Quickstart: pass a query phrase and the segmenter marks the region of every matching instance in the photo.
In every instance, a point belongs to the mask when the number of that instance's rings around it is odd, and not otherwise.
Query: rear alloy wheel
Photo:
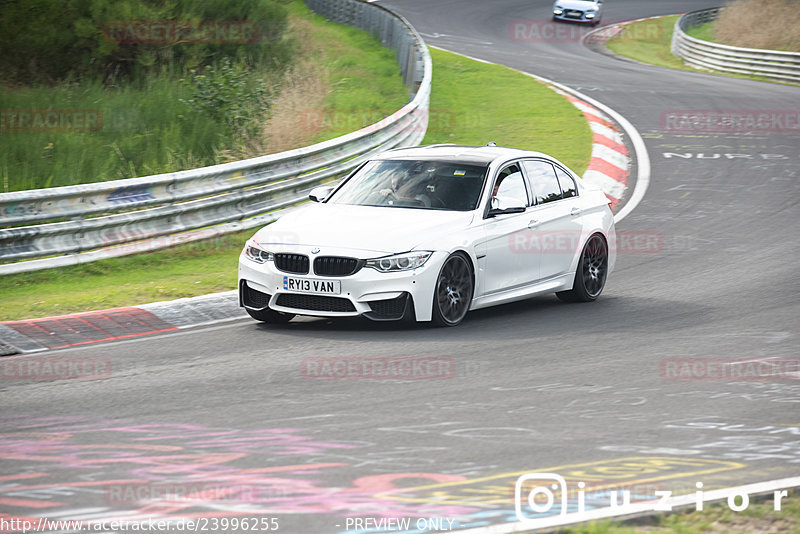
[[[606,242],[600,234],[595,234],[588,241],[583,249],[576,273],[572,290],[555,293],[560,300],[571,302],[585,302],[594,301],[603,290],[608,272],[608,248]]]
[[[439,326],[456,326],[462,322],[468,311],[472,301],[474,286],[471,266],[468,260],[460,253],[456,253],[447,258],[440,271],[434,292],[432,320]]]
[[[245,308],[248,314],[254,319],[263,322],[273,324],[283,324],[288,322],[296,315],[289,313],[278,312],[267,308],[260,310],[253,310]]]

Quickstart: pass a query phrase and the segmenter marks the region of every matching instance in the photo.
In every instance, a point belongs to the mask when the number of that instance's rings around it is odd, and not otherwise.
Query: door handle
[[[531,219],[527,226],[530,229],[532,229],[539,225],[539,221],[535,219]]]
[[[577,207],[573,207],[570,212],[570,213],[572,216],[576,216],[580,214],[581,213],[581,209]]]

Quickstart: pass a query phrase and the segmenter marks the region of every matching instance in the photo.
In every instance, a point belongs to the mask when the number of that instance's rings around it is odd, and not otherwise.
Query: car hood
[[[472,212],[327,204],[314,204],[302,209],[288,213],[274,223],[259,230],[253,238],[260,245],[288,245],[287,250],[294,245],[318,247],[325,253],[334,249],[349,249],[353,255],[368,254],[389,254],[410,251],[424,241],[429,242],[438,235],[449,235],[469,225],[474,216]]]
[[[585,11],[591,9],[597,9],[600,7],[593,2],[589,2],[577,0],[559,0],[554,3],[561,8],[568,9],[572,9],[576,10]]]

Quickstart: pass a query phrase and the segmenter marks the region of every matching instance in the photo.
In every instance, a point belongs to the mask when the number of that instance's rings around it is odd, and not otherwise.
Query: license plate
[[[318,294],[326,294],[337,295],[341,293],[341,281],[335,280],[326,280],[298,278],[283,276],[283,290],[291,292]]]

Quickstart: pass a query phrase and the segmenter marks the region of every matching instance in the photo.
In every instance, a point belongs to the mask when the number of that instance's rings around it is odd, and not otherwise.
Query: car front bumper
[[[559,21],[569,22],[584,23],[597,23],[600,19],[600,13],[594,13],[594,17],[590,18],[586,18],[586,13],[581,13],[580,15],[572,16],[567,15],[567,11],[564,11],[562,14],[558,15],[554,13],[553,15],[553,19]]]
[[[239,305],[254,310],[262,310],[267,307],[278,312],[321,317],[348,317],[363,316],[375,320],[397,320],[408,316],[412,310],[417,321],[431,321],[433,294],[439,271],[448,254],[441,252],[434,252],[424,265],[414,270],[385,273],[364,266],[354,274],[347,276],[323,276],[310,273],[305,275],[284,272],[278,269],[272,261],[258,263],[240,254],[238,273]],[[286,277],[313,280],[339,281],[342,285],[339,294],[323,294],[303,293],[285,289],[284,282]]]

